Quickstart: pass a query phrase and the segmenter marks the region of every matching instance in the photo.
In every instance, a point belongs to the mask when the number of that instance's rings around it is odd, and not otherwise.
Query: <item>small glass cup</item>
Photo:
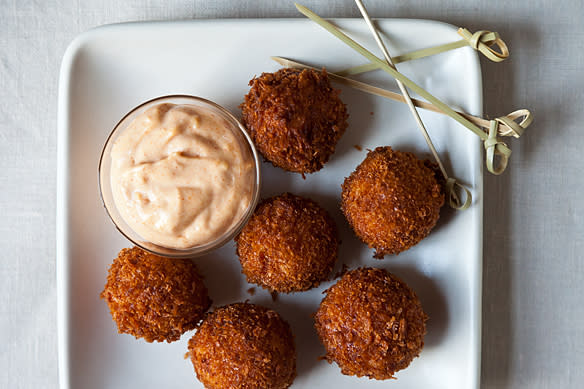
[[[228,110],[213,102],[199,97],[187,95],[171,95],[154,98],[137,106],[124,116],[114,128],[106,141],[101,154],[99,165],[99,188],[102,201],[108,215],[116,227],[127,239],[140,248],[161,256],[176,258],[190,258],[206,254],[222,246],[238,234],[245,225],[253,213],[259,198],[261,178],[259,157],[251,139],[244,127]],[[252,192],[252,198],[248,207],[241,217],[219,236],[213,240],[200,245],[184,249],[164,247],[145,240],[129,226],[120,213],[114,201],[110,177],[111,169],[111,150],[117,138],[136,117],[151,107],[162,103],[183,104],[191,105],[208,110],[218,115],[230,124],[230,128],[242,145],[248,147],[254,161],[254,186]]]

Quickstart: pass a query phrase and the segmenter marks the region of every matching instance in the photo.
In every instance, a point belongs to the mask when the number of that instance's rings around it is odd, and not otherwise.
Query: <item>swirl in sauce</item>
[[[254,160],[248,145],[230,130],[233,126],[214,112],[192,105],[178,105],[165,103],[151,107],[133,120],[117,139],[112,149],[111,184],[115,204],[126,223],[147,241],[161,246],[178,249],[185,249],[211,242],[220,236],[241,219],[251,203],[254,186]]]

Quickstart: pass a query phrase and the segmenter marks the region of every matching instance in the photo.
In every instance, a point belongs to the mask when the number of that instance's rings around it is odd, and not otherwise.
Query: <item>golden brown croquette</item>
[[[406,368],[414,358],[418,356],[423,347],[423,339],[426,332],[425,323],[427,317],[416,294],[400,279],[384,270],[373,268],[361,268],[347,272],[335,285],[328,289],[315,315],[315,325],[318,335],[326,350],[326,358],[329,363],[336,362],[344,375],[366,376],[370,378],[381,380],[393,378],[396,371]]]
[[[100,295],[107,303],[113,319],[117,324],[119,333],[127,333],[139,338],[143,338],[148,342],[177,341],[184,332],[195,328],[211,304],[206,288],[196,266],[190,260],[163,258],[135,247],[130,249],[126,248],[121,250],[109,269],[106,285]]]
[[[310,173],[320,170],[334,152],[337,143],[347,128],[347,115],[346,107],[339,98],[340,91],[332,88],[325,69],[320,73],[313,70],[301,70],[285,68],[273,73],[265,73],[249,82],[251,88],[242,105],[242,121],[247,128],[256,147],[265,158],[276,166],[289,171],[301,173]]]
[[[293,335],[288,324],[277,312],[261,306],[247,303],[235,303],[218,309],[207,315],[195,334],[188,343],[189,355],[198,379],[209,389],[265,388],[276,389],[288,388],[292,383],[296,375],[296,355]]]
[[[412,153],[395,151],[390,146],[376,148],[367,154],[366,158],[342,184],[341,208],[346,218],[358,237],[376,251],[375,257],[381,259],[387,254],[398,254],[418,243],[428,235],[439,219],[440,210],[445,201],[440,179],[437,177],[436,168],[431,162],[418,159]]]
[[[333,220],[327,212],[312,200],[291,194],[286,193],[265,200],[259,204],[251,218],[236,239],[237,251],[242,268],[242,273],[246,275],[248,282],[257,284],[269,290],[286,293],[306,290],[316,286],[330,274],[337,259],[338,249],[338,240],[336,226]]]

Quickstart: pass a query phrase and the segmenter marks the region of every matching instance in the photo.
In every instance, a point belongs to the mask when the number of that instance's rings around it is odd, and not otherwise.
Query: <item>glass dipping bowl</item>
[[[102,201],[108,215],[116,227],[127,239],[140,248],[161,256],[176,258],[190,258],[206,254],[222,246],[237,235],[245,225],[253,213],[258,202],[261,182],[260,163],[257,152],[250,137],[242,124],[228,110],[213,102],[199,97],[187,95],[169,95],[152,99],[137,106],[124,116],[114,128],[107,139],[102,151],[99,163],[99,188]],[[251,201],[246,210],[238,220],[234,221],[229,228],[212,240],[189,248],[184,249],[165,247],[145,240],[128,224],[119,211],[114,199],[110,175],[112,162],[111,157],[111,149],[119,136],[135,118],[151,107],[164,103],[170,103],[180,105],[191,105],[216,114],[227,122],[231,131],[242,146],[248,148],[254,164],[254,178]]]

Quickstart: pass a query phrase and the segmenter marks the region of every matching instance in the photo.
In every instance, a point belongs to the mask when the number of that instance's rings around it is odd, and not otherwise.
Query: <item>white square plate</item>
[[[121,248],[130,246],[109,221],[98,194],[97,166],[103,142],[119,119],[135,106],[154,97],[169,94],[193,94],[213,100],[240,116],[239,106],[248,90],[248,81],[256,75],[280,68],[269,56],[278,55],[320,66],[326,65],[332,71],[365,62],[361,57],[315,24],[305,19],[261,20],[218,20],[110,25],[85,32],[70,45],[64,57],[60,78],[57,245],[60,388],[200,388],[191,363],[183,358],[192,332],[171,344],[151,344],[118,333],[105,303],[99,299],[108,267]],[[445,206],[438,225],[422,243],[398,256],[389,256],[381,261],[372,258],[373,252],[356,238],[339,210],[340,184],[364,158],[367,150],[383,144],[428,157],[427,148],[405,105],[371,96],[348,88],[340,88],[350,115],[349,127],[330,162],[319,172],[303,178],[263,163],[263,198],[286,191],[313,198],[329,211],[338,224],[342,242],[335,274],[342,265],[384,267],[405,280],[418,294],[429,317],[425,348],[406,370],[397,373],[397,380],[378,381],[341,375],[338,367],[317,359],[325,353],[314,332],[312,316],[331,280],[308,292],[280,296],[274,303],[267,292],[258,288],[253,296],[246,291],[251,287],[241,274],[233,242],[211,255],[197,259],[215,306],[248,299],[275,309],[291,324],[296,339],[298,375],[293,388],[469,388],[478,387],[480,360],[482,237],[482,157],[478,138],[447,117],[422,111],[422,116],[449,171],[472,189],[474,200],[471,208],[458,213]],[[482,103],[480,67],[476,53],[469,47],[398,65],[399,70],[455,108],[480,116]],[[459,39],[453,26],[431,21],[387,19],[379,21],[393,55]],[[363,20],[342,19],[333,21],[374,53],[378,52]],[[360,78],[395,90],[395,82],[379,70]]]

